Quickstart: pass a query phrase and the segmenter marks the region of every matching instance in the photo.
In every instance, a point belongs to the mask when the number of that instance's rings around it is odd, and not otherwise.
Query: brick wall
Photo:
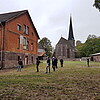
[[[15,69],[18,65],[18,59],[19,55],[21,59],[22,59],[23,63],[24,66],[28,65],[35,64],[35,60],[37,56],[37,55],[26,54],[28,55],[24,54],[26,53],[22,53],[8,52],[3,52],[3,64],[4,68],[14,68],[15,66]],[[25,59],[26,55],[28,58],[28,62],[29,63],[25,64]],[[1,58],[1,54],[0,52],[0,56]],[[0,65],[1,67],[1,62]]]
[[[28,14],[26,13],[23,14],[23,15],[16,17],[13,19],[5,23],[4,30],[4,46],[3,50],[4,54],[3,53],[3,58],[4,62],[3,60],[4,66],[6,68],[15,67],[17,66],[18,58],[19,54],[21,56],[25,65],[27,65],[28,63],[28,65],[33,63],[34,62],[37,55],[38,41],[37,33],[36,32],[35,27],[34,27]],[[20,36],[22,36],[26,38],[27,38],[27,40],[29,44],[28,45],[28,49],[26,49],[28,50],[24,49],[24,46],[20,44],[20,45],[19,47],[19,42]],[[2,36],[2,29],[0,25],[0,50],[1,52]],[[24,25],[28,26],[29,30],[29,34],[24,34]],[[18,24],[21,25],[22,28],[21,31],[17,30],[17,26]],[[31,48],[31,44],[33,44],[33,51]],[[28,61],[26,64],[26,58],[25,58],[27,56]],[[32,60],[33,58],[33,62]]]

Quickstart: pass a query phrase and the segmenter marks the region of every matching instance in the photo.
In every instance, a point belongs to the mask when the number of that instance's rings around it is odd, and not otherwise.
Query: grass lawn
[[[17,69],[4,70],[0,70],[0,100],[100,100],[100,61],[99,63],[91,62],[90,65],[91,63],[90,67],[87,67],[86,62],[70,61],[65,61],[64,63],[64,67],[60,67],[59,63],[58,66],[58,68],[54,73],[51,67],[51,72],[50,74],[46,74],[45,71],[46,62],[44,60],[44,62],[40,64],[39,71],[37,74],[36,69],[34,65],[29,66],[25,68],[23,68],[21,72],[17,72]]]

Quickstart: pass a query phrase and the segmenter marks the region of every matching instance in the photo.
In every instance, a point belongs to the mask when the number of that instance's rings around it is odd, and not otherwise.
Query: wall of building
[[[100,62],[100,55],[96,55],[98,56],[91,56],[91,61]]]
[[[5,51],[20,52],[21,53],[25,52],[35,54],[37,53],[37,45],[38,39],[36,35],[35,31],[27,15],[28,14],[25,14],[17,18],[15,18],[15,19],[8,22],[5,27],[6,27],[5,30],[5,43],[4,41],[5,45],[4,43],[5,47]],[[29,42],[29,50],[25,51],[25,50],[23,51],[23,48],[18,49],[18,38],[20,38],[20,34],[21,35],[27,38]],[[27,25],[29,28],[29,35],[24,34],[24,25]],[[18,24],[22,26],[22,31],[18,31],[17,28],[17,26]],[[32,42],[34,45],[34,51],[31,51],[30,48]],[[33,36],[32,34],[33,32]]]
[[[56,45],[55,54],[56,57],[60,59],[60,58],[67,59],[71,59],[75,58],[75,47],[73,43],[73,41],[69,40],[71,41],[64,43],[65,44],[61,43],[59,45],[59,43]],[[70,43],[69,42],[72,42]],[[72,43],[72,46],[71,44]]]
[[[18,64],[17,65],[18,61],[18,57],[20,56],[22,58],[24,65],[29,65],[34,63],[35,61],[36,56],[37,58],[37,54],[38,50],[37,52],[38,44],[38,38],[36,34],[35,28],[33,26],[27,13],[26,13],[22,15],[13,19],[14,20],[9,21],[5,24],[4,37],[4,43],[3,58],[3,64],[5,67],[6,68],[16,67]],[[29,44],[28,47],[27,51],[26,49],[24,49],[23,43],[22,45],[21,43],[19,47],[20,40],[19,42],[21,36],[25,37],[25,39],[26,37]],[[28,26],[29,28],[29,32],[28,36],[27,34],[24,34],[24,25]],[[0,28],[0,51],[1,49],[1,42],[2,38],[1,37],[2,37],[1,32],[2,34],[1,30],[3,29]],[[18,24],[21,25],[22,29],[21,31],[17,30],[17,26]],[[31,44],[33,43],[33,50]],[[1,56],[1,51],[0,53],[0,58]],[[28,63],[27,60],[27,56],[28,58]],[[33,58],[33,62],[32,60]]]
[[[1,63],[0,63],[0,66],[3,66],[4,68],[14,68],[15,67],[15,68],[18,66],[18,59],[19,59],[19,57],[22,59],[23,62],[23,64],[25,67],[26,65],[30,65],[35,63],[35,59],[36,59],[37,55],[32,55],[32,54],[25,54],[25,53],[15,53],[15,52],[3,52],[3,65],[1,65]],[[0,57],[1,57],[1,54],[0,54]],[[26,57],[28,58],[26,59]],[[26,61],[26,60],[28,60]],[[26,60],[25,60],[26,59]],[[1,60],[0,60],[1,61]]]

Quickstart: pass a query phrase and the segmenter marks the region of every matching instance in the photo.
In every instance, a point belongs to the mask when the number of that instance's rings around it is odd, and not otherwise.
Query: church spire
[[[72,23],[72,19],[70,15],[70,22],[69,29],[69,33],[68,40],[74,40],[73,29]]]

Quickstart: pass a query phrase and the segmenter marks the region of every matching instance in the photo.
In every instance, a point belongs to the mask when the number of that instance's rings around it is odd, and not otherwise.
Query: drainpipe
[[[4,65],[3,67],[3,55],[4,43],[4,27],[2,22],[0,22],[1,28],[1,65],[0,69],[3,69]]]

